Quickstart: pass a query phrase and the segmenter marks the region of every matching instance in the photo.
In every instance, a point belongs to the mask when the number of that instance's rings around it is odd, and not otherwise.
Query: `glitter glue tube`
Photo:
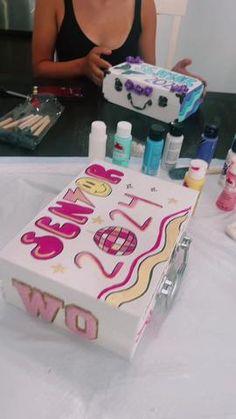
[[[170,125],[169,131],[166,136],[165,145],[162,158],[161,163],[163,169],[167,169],[168,171],[175,167],[180,154],[181,149],[184,137],[183,134],[183,127],[182,125],[178,123],[172,122]]]
[[[223,166],[222,171],[219,178],[219,184],[223,186],[225,185],[226,175],[227,171],[231,164],[231,163],[236,162],[236,134],[235,134],[231,147],[228,151],[227,154],[226,159]]]
[[[113,151],[112,162],[115,164],[125,167],[128,167],[131,153],[132,137],[131,133],[132,127],[131,123],[130,123],[126,121],[120,121],[117,125],[117,129],[115,135],[114,134]]]
[[[89,137],[89,160],[98,159],[104,160],[106,155],[106,144],[107,140],[106,129],[106,124],[102,121],[93,121],[91,125],[91,131]]]
[[[161,160],[165,137],[165,128],[158,124],[153,124],[150,129],[146,142],[144,153],[142,169],[143,173],[154,176],[157,174],[160,163]]]
[[[235,209],[236,207],[236,163],[232,163],[227,171],[226,175],[225,186],[223,190],[219,196],[216,202],[217,207],[222,210],[225,211],[231,211]]]
[[[214,155],[215,150],[218,140],[218,127],[215,125],[207,124],[204,129],[204,131],[201,137],[198,150],[197,153],[196,158],[199,159],[206,161],[209,165]]]

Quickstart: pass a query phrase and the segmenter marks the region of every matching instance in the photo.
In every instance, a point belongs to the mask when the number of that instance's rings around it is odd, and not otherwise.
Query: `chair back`
[[[165,23],[165,19],[167,19],[166,23],[168,23],[168,44],[166,41],[166,35],[163,41],[166,49],[167,44],[167,50],[165,53],[164,64],[165,68],[171,69],[175,63],[174,62],[174,57],[176,50],[177,43],[181,22],[182,17],[186,14],[187,4],[188,0],[155,0],[157,13],[157,65],[159,62],[159,38],[161,39],[160,33]],[[166,26],[165,31],[166,33]]]

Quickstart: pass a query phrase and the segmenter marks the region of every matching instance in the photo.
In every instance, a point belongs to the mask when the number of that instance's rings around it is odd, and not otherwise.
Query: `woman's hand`
[[[104,75],[104,70],[106,70],[111,67],[111,64],[107,61],[101,58],[101,55],[110,55],[112,52],[112,50],[105,47],[94,47],[84,59],[83,64],[83,73],[89,78],[97,85],[101,86],[102,84],[103,79]]]
[[[200,76],[190,72],[187,68],[188,66],[192,64],[192,60],[187,58],[186,58],[177,62],[173,68],[171,70],[184,75],[198,79],[203,82],[205,86],[207,85],[206,81]]]
[[[190,72],[191,71],[188,71],[187,67],[192,64],[192,60],[187,58],[186,58],[177,62],[175,66],[171,70],[181,74],[198,79],[199,80],[203,83],[204,87],[203,93],[202,97],[204,98],[206,94],[207,90],[207,82],[200,76]]]

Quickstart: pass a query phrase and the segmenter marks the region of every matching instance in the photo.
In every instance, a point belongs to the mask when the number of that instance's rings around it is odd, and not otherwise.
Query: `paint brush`
[[[20,124],[25,122],[32,118],[35,115],[31,114],[29,115],[18,119],[14,119],[11,117],[7,118],[0,123],[0,127],[4,129],[10,129],[16,127]]]
[[[3,94],[1,95],[5,94],[13,96],[22,98],[27,99],[28,97],[27,95],[19,93],[19,92],[12,91],[10,90],[6,90],[5,88],[1,87],[0,90],[0,94]]]
[[[0,122],[0,127],[3,127],[8,124],[12,122],[14,120],[12,119],[14,118],[10,117],[8,118],[7,118],[4,120]]]
[[[30,127],[32,133],[35,135],[36,130],[41,127],[42,123],[43,125],[46,120],[49,124],[50,120],[50,119],[48,115],[47,115],[45,116],[41,119],[35,123]]]
[[[43,121],[45,122],[42,122],[39,128],[35,131],[33,133],[34,136],[39,136],[50,123],[51,122],[49,116],[48,118]]]

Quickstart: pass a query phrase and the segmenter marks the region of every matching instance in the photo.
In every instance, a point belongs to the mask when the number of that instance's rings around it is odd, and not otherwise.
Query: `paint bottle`
[[[223,187],[225,185],[226,175],[226,173],[232,162],[236,161],[236,134],[235,134],[231,147],[228,151],[227,154],[226,159],[223,166],[222,171],[219,178],[219,185],[220,183]]]
[[[106,128],[106,124],[102,121],[93,121],[91,125],[91,131],[89,137],[89,160],[98,159],[104,160],[106,155],[106,145],[107,139]]]
[[[225,185],[223,190],[219,196],[216,202],[217,207],[222,210],[225,211],[231,211],[235,209],[236,207],[236,163],[232,163],[228,169],[226,175]]]
[[[199,146],[197,153],[196,158],[199,159],[206,161],[209,165],[214,155],[214,154],[218,140],[218,127],[215,125],[210,124],[206,124],[203,134],[202,134]]]
[[[126,121],[120,121],[117,125],[117,129],[115,135],[114,134],[113,151],[112,162],[115,164],[125,167],[128,167],[131,153],[132,136],[131,133],[132,127],[131,123],[130,123]]]
[[[165,136],[165,128],[161,125],[157,124],[153,124],[150,129],[146,142],[144,153],[142,169],[143,173],[154,176],[156,175],[160,164],[164,144]]]
[[[203,160],[199,159],[194,159],[190,161],[190,166],[188,170],[185,175],[183,185],[192,189],[196,190],[200,192],[205,184],[207,167],[208,167],[207,162]]]
[[[165,145],[164,149],[161,163],[163,168],[169,170],[175,167],[180,154],[181,149],[184,137],[183,134],[183,127],[181,124],[174,122],[173,121],[170,125],[169,131],[166,136]]]

